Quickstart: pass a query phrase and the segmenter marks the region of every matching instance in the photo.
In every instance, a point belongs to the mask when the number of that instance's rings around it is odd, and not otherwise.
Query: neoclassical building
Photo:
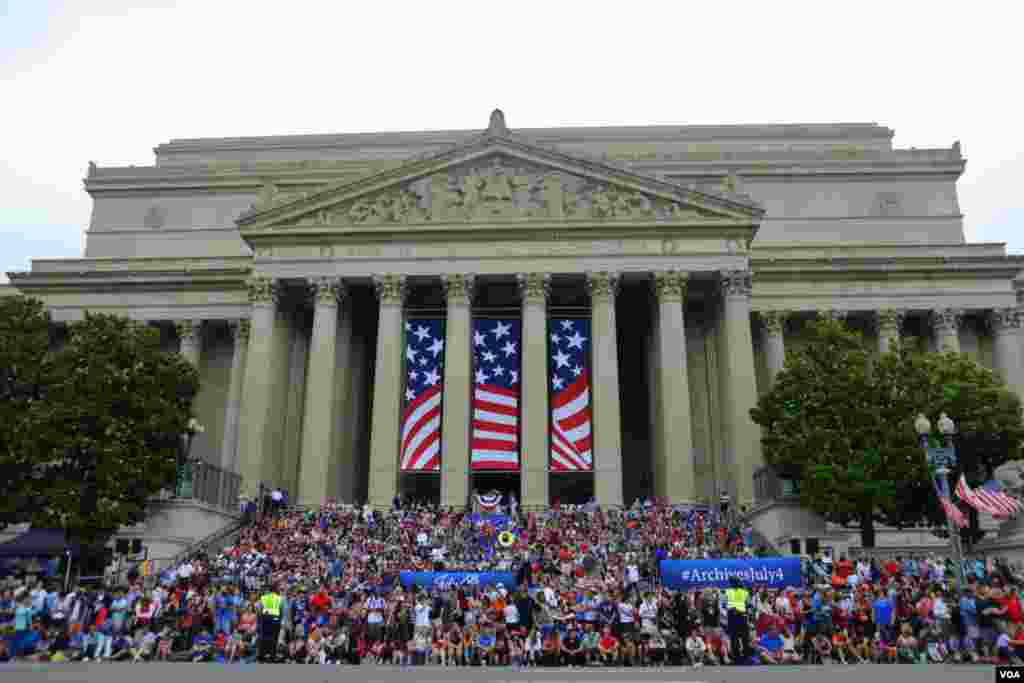
[[[883,347],[902,332],[975,356],[1023,394],[1020,258],[1007,256],[1003,244],[967,244],[955,186],[966,165],[959,148],[893,149],[891,130],[874,124],[614,127],[510,130],[497,110],[485,130],[176,140],[158,146],[153,167],[90,166],[84,185],[94,201],[83,259],[33,260],[31,272],[10,272],[10,288],[44,299],[58,322],[79,318],[87,311],[117,312],[160,326],[165,342],[200,368],[203,385],[194,410],[206,429],[194,441],[193,454],[242,476],[244,489],[253,494],[259,482],[285,487],[304,504],[331,498],[388,505],[397,492],[410,492],[463,506],[474,488],[515,492],[525,506],[590,497],[615,505],[650,493],[679,501],[715,501],[723,491],[743,505],[755,503],[755,474],[762,464],[758,430],[748,413],[783,365],[786,345],[799,343],[800,324],[816,315],[842,315]],[[491,323],[516,326],[499,371],[486,335]]]

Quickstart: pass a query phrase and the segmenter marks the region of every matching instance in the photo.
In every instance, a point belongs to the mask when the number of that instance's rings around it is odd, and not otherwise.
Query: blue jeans
[[[23,655],[27,640],[30,632],[27,628],[23,630],[16,630],[11,641],[11,657],[18,657]]]

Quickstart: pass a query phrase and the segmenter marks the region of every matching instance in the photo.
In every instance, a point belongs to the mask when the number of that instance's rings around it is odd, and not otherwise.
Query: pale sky
[[[81,257],[92,204],[81,183],[91,159],[103,166],[154,164],[152,148],[173,138],[438,129],[483,129],[492,108],[503,108],[510,127],[665,124],[875,122],[896,129],[896,147],[948,147],[958,138],[969,163],[958,185],[968,241],[1006,242],[1010,253],[1024,253],[1024,126],[1021,122],[1021,11],[1014,2],[743,2],[517,0],[513,2],[232,2],[221,0],[197,2],[0,0],[0,272],[29,269],[31,258]]]

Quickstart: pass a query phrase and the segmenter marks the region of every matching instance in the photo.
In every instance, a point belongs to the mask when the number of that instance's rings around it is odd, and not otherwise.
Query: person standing
[[[730,588],[726,590],[726,595],[728,619],[728,631],[730,639],[730,647],[734,660],[738,663],[748,662],[750,653],[749,644],[749,627],[747,619],[747,601],[749,597],[749,591],[742,586],[739,578],[731,578],[730,583]]]
[[[261,634],[259,650],[259,660],[265,662],[272,658],[276,653],[277,643],[281,627],[281,611],[283,599],[276,587],[272,587],[260,597],[259,604],[261,616]]]

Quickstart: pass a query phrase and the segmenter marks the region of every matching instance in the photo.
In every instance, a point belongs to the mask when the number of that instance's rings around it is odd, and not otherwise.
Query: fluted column
[[[241,401],[244,383],[244,374],[246,370],[246,359],[250,334],[250,321],[246,319],[230,321],[229,327],[234,343],[226,407],[221,454],[221,468],[227,471],[237,472],[238,464],[237,460],[239,436],[239,424],[241,413]]]
[[[587,274],[587,287],[591,296],[592,308],[592,359],[593,371],[592,382],[594,417],[592,421],[596,501],[602,505],[620,506],[623,502],[623,485],[621,419],[615,299],[619,284],[618,273],[596,272]]]
[[[654,472],[656,494],[675,503],[696,501],[695,479],[696,473],[694,460],[684,310],[687,282],[686,274],[673,271],[654,273],[654,288],[658,309],[655,339],[657,395],[661,406],[656,414],[657,428],[655,436],[657,442]]]
[[[373,278],[380,306],[379,312],[371,426],[369,500],[374,507],[389,507],[397,491],[397,479],[399,448],[399,425],[403,335],[403,307],[406,291],[405,277],[400,275],[384,275]]]
[[[724,302],[722,328],[727,353],[723,354],[722,363],[725,379],[726,395],[722,404],[723,420],[729,435],[726,441],[734,473],[737,505],[751,506],[754,500],[753,473],[761,464],[760,428],[750,418],[750,410],[755,407],[757,396],[750,318],[750,301],[752,293],[752,277],[750,271],[723,271],[721,281]]]
[[[930,311],[930,321],[935,339],[937,351],[947,351],[960,352],[959,333],[959,327],[962,321],[962,311],[958,309],[947,308]]]
[[[520,428],[522,449],[521,504],[527,507],[548,506],[549,498],[548,466],[549,462],[549,422],[547,348],[547,299],[549,291],[549,276],[541,273],[531,273],[517,275],[522,297],[523,314],[522,327],[521,423]]]
[[[447,301],[446,338],[442,419],[442,450],[441,495],[442,505],[461,508],[467,505],[469,494],[470,458],[470,415],[472,396],[472,354],[469,344],[471,332],[471,305],[474,283],[473,275],[452,274],[444,276],[442,280]]]
[[[307,374],[299,481],[298,501],[303,505],[320,505],[326,501],[334,478],[338,473],[336,467],[332,467],[334,438],[333,432],[336,378],[339,371],[344,372],[344,368],[338,368],[336,351],[339,303],[344,294],[342,283],[337,278],[317,278],[310,281],[315,303],[314,315]]]
[[[271,409],[272,373],[275,317],[280,291],[278,284],[270,278],[258,277],[250,280],[248,284],[251,307],[249,346],[244,371],[244,395],[242,399],[238,453],[239,471],[243,478],[242,486],[245,494],[251,497],[256,497],[260,481],[270,484],[273,463],[269,461],[272,451],[268,437],[268,425],[273,417],[270,413]]]
[[[187,319],[174,322],[179,339],[179,353],[195,367],[199,368],[201,356],[201,338],[202,320],[195,320]]]
[[[765,352],[769,377],[769,388],[774,384],[777,374],[783,370],[785,363],[785,353],[784,332],[786,319],[788,315],[788,311],[762,311],[758,314],[764,327]]]
[[[893,309],[884,309],[876,312],[875,319],[877,330],[879,353],[887,353],[893,345],[899,341],[904,317],[904,312]]]
[[[1021,344],[1022,312],[1017,308],[1004,308],[992,310],[988,315],[994,337],[994,364],[996,369],[1011,390],[1024,402],[1024,367],[1022,367]]]

